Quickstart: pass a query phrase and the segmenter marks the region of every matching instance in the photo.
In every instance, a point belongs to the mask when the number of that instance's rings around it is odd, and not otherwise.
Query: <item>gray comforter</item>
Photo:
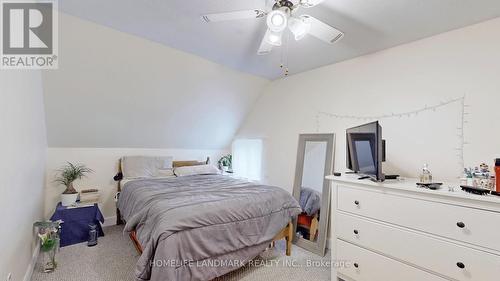
[[[307,215],[311,216],[315,214],[319,211],[320,211],[321,205],[321,193],[313,189],[305,187],[302,187],[300,195],[300,199],[299,202],[302,209]]]
[[[263,251],[276,234],[280,232],[292,218],[301,212],[300,205],[290,194],[280,188],[255,184],[218,175],[201,175],[166,179],[151,179],[131,181],[125,184],[119,197],[118,206],[126,223],[125,231],[136,230],[138,239],[143,248],[143,252],[137,264],[135,272],[138,280],[169,281],[210,280],[240,267]]]

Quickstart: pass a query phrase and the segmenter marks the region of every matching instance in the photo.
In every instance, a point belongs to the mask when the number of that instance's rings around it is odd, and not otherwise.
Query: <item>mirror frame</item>
[[[297,201],[300,201],[300,195],[302,183],[305,154],[306,143],[309,141],[320,142],[327,142],[325,165],[324,172],[324,177],[333,173],[334,159],[334,150],[335,134],[331,133],[332,134],[300,134],[298,144],[294,183],[293,190],[293,195]],[[321,207],[321,215],[318,232],[318,237],[316,241],[312,242],[303,238],[299,238],[295,236],[294,241],[296,245],[320,256],[324,256],[326,252],[326,247],[329,223],[331,202],[330,197],[330,181],[323,177],[323,187]],[[294,231],[295,235],[297,231],[297,219],[293,219]]]

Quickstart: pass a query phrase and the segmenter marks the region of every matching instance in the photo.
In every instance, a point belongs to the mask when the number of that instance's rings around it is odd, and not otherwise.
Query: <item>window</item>
[[[233,162],[233,168],[234,174],[238,177],[244,178],[253,181],[261,181],[262,155],[262,151],[263,145],[261,139],[238,139],[233,142],[232,146]]]

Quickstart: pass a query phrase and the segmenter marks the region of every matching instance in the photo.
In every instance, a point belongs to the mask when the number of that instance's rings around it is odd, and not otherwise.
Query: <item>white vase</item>
[[[76,194],[61,194],[61,202],[62,206],[70,206],[75,204],[78,197],[78,193],[74,193]]]

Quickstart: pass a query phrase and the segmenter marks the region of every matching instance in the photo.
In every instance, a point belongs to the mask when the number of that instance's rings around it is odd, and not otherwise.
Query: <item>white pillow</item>
[[[175,177],[174,170],[172,169],[158,169],[156,174],[155,177],[160,178],[164,178]]]
[[[172,160],[173,158],[169,156],[165,157],[138,156],[127,156],[122,158],[121,165],[123,176],[123,178],[129,179],[140,178],[147,178],[156,177],[164,171],[172,170]]]
[[[189,166],[179,167],[174,169],[174,172],[176,176],[180,176],[199,175],[203,175],[220,174],[220,170],[216,167],[212,165],[208,164],[206,165]]]

